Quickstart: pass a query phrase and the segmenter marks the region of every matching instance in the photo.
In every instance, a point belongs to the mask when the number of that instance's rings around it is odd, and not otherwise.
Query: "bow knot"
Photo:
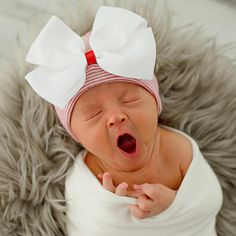
[[[93,50],[91,50],[87,52],[86,51],[85,55],[87,62],[88,65],[95,64],[97,64],[97,61]]]

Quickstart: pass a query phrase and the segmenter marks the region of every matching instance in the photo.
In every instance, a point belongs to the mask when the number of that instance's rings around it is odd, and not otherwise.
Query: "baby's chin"
[[[146,166],[150,166],[150,162],[152,162],[155,158],[157,154],[156,153],[157,149],[155,147],[157,146],[153,144],[153,141],[146,142],[144,143],[140,143],[137,139],[136,142],[136,146],[133,150],[131,149],[127,152],[118,147],[117,146],[113,152],[115,157],[115,161],[117,165],[121,169],[124,171],[130,171],[132,172],[137,171],[145,167]]]
[[[126,172],[132,172],[136,171],[140,169],[146,165],[148,161],[148,159],[144,154],[143,156],[140,147],[138,147],[134,153],[124,153],[124,151],[118,149],[114,150],[114,156],[115,156],[114,160],[115,168],[117,168],[121,171]]]

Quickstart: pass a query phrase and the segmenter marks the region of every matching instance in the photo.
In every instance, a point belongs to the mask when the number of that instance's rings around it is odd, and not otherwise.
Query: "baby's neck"
[[[123,172],[123,173],[115,171],[109,171],[112,177],[114,185],[117,186],[121,183],[124,182],[125,182],[129,185],[128,189],[131,190],[134,184],[154,183],[158,183],[158,171],[156,167],[157,165],[153,163],[154,164],[147,165],[135,171],[129,172]]]
[[[119,171],[109,167],[110,166],[104,166],[99,160],[99,158],[96,158],[93,154],[89,153],[87,155],[85,159],[85,162],[91,171],[98,179],[101,182],[97,175],[105,172],[109,172],[111,174],[114,186],[118,186],[120,183],[125,182],[129,185],[128,189],[132,189],[133,184],[153,183],[157,183],[159,178],[158,173],[158,168],[160,160],[160,133],[158,132],[153,150],[150,151],[150,156],[148,159],[149,161],[144,165],[140,168],[136,170],[127,172],[125,171]]]

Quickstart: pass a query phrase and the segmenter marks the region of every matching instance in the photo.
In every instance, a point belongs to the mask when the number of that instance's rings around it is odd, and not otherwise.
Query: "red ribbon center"
[[[88,65],[95,64],[97,64],[96,58],[94,53],[93,50],[91,50],[87,52],[86,51],[85,55],[87,62]]]

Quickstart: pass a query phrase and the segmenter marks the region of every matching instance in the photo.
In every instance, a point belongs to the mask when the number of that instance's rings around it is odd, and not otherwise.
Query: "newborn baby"
[[[173,200],[175,196],[176,191],[179,187],[184,177],[188,167],[192,159],[192,149],[191,144],[188,139],[177,133],[158,126],[158,114],[160,109],[154,96],[144,88],[135,84],[124,82],[115,82],[116,78],[115,81],[99,85],[90,89],[81,95],[75,103],[71,117],[71,129],[76,139],[80,141],[88,152],[85,158],[85,162],[95,176],[101,176],[100,181],[102,181],[104,188],[119,195],[125,195],[137,197],[137,205],[131,206],[131,212],[136,216],[141,218],[159,213],[168,207]]]
[[[86,236],[91,235],[102,236],[119,235],[152,236],[156,235],[167,236],[171,235],[188,236],[192,235],[211,236],[216,236],[215,226],[216,216],[222,204],[222,192],[218,181],[213,171],[203,157],[196,142],[186,134],[175,129],[158,124],[158,117],[162,110],[157,80],[154,74],[156,51],[155,41],[152,31],[146,27],[146,21],[139,16],[124,9],[111,7],[101,7],[97,12],[92,31],[86,34],[81,38],[72,31],[56,17],[52,18],[39,35],[31,48],[27,58],[28,62],[40,64],[37,68],[26,76],[33,89],[42,97],[54,105],[57,114],[61,122],[73,139],[82,144],[84,150],[78,154],[72,167],[68,173],[65,185],[65,194],[67,205],[67,228],[69,236]]]
[[[133,81],[120,82],[121,79],[105,72],[96,65],[91,65],[88,69],[86,87],[91,86],[77,98],[71,111],[70,126],[70,132],[74,138],[84,146],[85,150],[79,154],[66,179],[66,197],[68,204],[68,229],[69,235],[119,235],[180,235],[201,235],[205,236],[216,235],[215,228],[215,218],[222,202],[221,190],[217,179],[210,167],[204,159],[195,141],[185,134],[181,132],[158,124],[158,117],[161,107],[159,96],[153,95],[159,90],[150,81],[142,85]],[[99,75],[99,82],[94,82],[95,75]],[[89,221],[89,226],[85,223]]]

